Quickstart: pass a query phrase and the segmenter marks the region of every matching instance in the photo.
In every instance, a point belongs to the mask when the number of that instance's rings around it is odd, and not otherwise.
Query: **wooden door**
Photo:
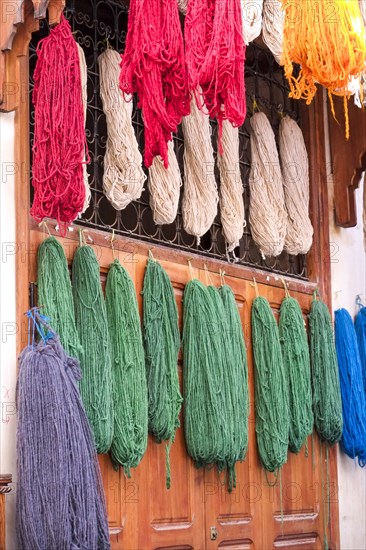
[[[107,455],[101,456],[100,460],[107,502],[112,545],[113,550],[128,549],[210,550],[218,548],[229,550],[283,548],[323,548],[326,530],[329,541],[332,537],[328,529],[332,522],[327,498],[334,496],[327,479],[333,473],[325,467],[326,454],[316,435],[309,439],[307,453],[304,447],[297,456],[290,454],[276,485],[273,475],[265,473],[260,464],[256,446],[255,427],[253,363],[251,348],[250,312],[255,293],[251,280],[252,272],[245,267],[227,266],[225,281],[234,291],[241,318],[247,346],[250,394],[249,449],[245,461],[237,466],[237,488],[230,494],[216,469],[196,470],[186,451],[182,427],[178,431],[171,453],[172,485],[170,491],[165,488],[165,449],[150,437],[147,452],[130,479],[126,479],[122,471],[115,472]],[[119,237],[115,245],[119,259],[133,279],[141,312],[142,306],[141,292],[148,253],[148,245]],[[182,299],[185,286],[191,277],[186,254],[154,246],[154,256],[161,261],[173,284],[181,324],[182,320]],[[277,277],[256,271],[260,295],[267,297],[276,317],[284,296],[282,284]],[[220,284],[219,269],[225,267],[222,262],[210,261],[197,257],[197,261],[193,260],[194,275],[204,283]],[[90,231],[101,268],[101,279],[105,280],[109,265],[112,261],[112,253],[102,232]],[[290,285],[291,294],[298,299],[306,320],[312,297],[313,284],[292,281]],[[61,239],[70,264],[77,245],[77,235]],[[44,235],[37,227],[31,231],[32,250],[36,250]],[[30,265],[30,280],[36,279],[36,263],[34,255]],[[177,367],[182,380],[182,356],[180,355]],[[208,266],[209,276],[203,268],[205,262]]]

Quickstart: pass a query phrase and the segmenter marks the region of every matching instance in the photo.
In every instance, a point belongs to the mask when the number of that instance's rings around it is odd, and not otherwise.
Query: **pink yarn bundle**
[[[37,49],[37,62],[34,74],[33,102],[35,109],[35,129],[33,151],[33,167],[32,171],[34,191],[34,199],[31,211],[32,216],[39,222],[46,217],[55,218],[64,229],[82,212],[85,198],[85,188],[83,172],[84,153],[86,149],[86,139],[82,98],[82,89],[78,50],[68,21],[62,15],[60,24],[50,31],[50,35],[40,42]]]
[[[177,0],[131,0],[128,21],[128,30],[125,50],[121,63],[120,88],[126,94],[138,93],[138,106],[142,109],[145,131],[145,146],[144,161],[146,166],[150,167],[155,156],[160,155],[166,168],[168,167],[168,144],[182,119],[190,111],[187,75],[184,57],[184,48],[178,9]]]
[[[242,32],[241,0],[188,0],[187,12],[185,24],[186,57],[189,79],[189,89],[196,92],[200,88],[202,92],[202,97],[197,96],[197,103],[201,110],[205,106],[211,118],[217,118],[221,137],[222,121],[227,118],[235,128],[244,124],[246,113],[245,85],[244,78],[245,45]],[[222,144],[219,140],[219,149]]]

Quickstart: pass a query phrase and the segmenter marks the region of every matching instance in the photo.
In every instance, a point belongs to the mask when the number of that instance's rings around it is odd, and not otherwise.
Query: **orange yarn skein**
[[[297,99],[303,99],[310,104],[317,90],[316,82],[326,87],[331,98],[332,94],[345,96],[346,126],[346,134],[348,134],[347,115],[347,99],[350,94],[348,87],[350,76],[358,76],[365,68],[365,34],[363,22],[358,2],[354,0],[316,0],[303,0],[299,2],[292,0],[282,0],[283,8],[285,12],[284,32],[282,61],[287,79],[290,87],[290,97]],[[301,66],[299,75],[295,77],[293,63]]]

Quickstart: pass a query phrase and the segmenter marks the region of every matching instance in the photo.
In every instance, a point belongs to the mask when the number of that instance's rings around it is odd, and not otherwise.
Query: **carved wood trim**
[[[350,130],[350,137],[348,141],[345,138],[345,131],[343,98],[335,97],[334,102],[335,111],[337,120],[336,121],[329,111],[329,127],[331,158],[334,186],[334,200],[335,222],[338,226],[345,227],[354,227],[357,223],[357,216],[354,191],[358,188],[362,172],[366,169],[366,110],[355,106],[352,97],[348,103]]]
[[[18,107],[22,97],[22,92],[20,83],[19,66],[19,57],[26,55],[32,32],[38,29],[38,21],[46,16],[47,10],[50,24],[54,24],[59,21],[64,5],[64,0],[7,0],[0,3],[0,111],[5,112],[13,111]]]

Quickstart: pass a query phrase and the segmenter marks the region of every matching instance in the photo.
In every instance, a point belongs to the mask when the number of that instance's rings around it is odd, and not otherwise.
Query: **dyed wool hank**
[[[80,384],[80,390],[87,415],[93,431],[97,452],[101,454],[109,451],[112,441],[114,428],[113,390],[111,351],[105,303],[101,286],[99,263],[91,246],[84,245],[78,247],[74,256],[72,268],[72,277],[76,324],[81,344],[84,351],[82,370],[83,375]]]
[[[108,273],[106,285],[106,304],[112,356],[114,389],[114,434],[111,449],[112,462],[117,466],[122,465],[127,476],[130,477],[130,469],[138,466],[146,450],[148,430],[147,391],[144,351],[143,346],[139,314],[135,290],[132,279],[117,259],[111,265]]]
[[[172,138],[172,133],[176,132],[183,116],[189,114],[189,101],[187,72],[184,57],[183,37],[180,24],[177,0],[131,0],[129,9],[128,28],[125,51],[121,63],[120,88],[124,93],[129,94],[138,93],[138,106],[142,109],[145,131],[145,148],[144,159],[146,167],[150,167],[155,156],[160,155],[166,168],[168,167],[168,143]]]
[[[186,59],[189,81],[189,89],[195,93],[199,108],[207,110],[211,118],[217,118],[219,125],[219,150],[222,154],[221,140],[222,121],[226,119],[235,127],[241,126],[244,122],[246,114],[245,88],[244,79],[245,44],[243,37],[242,24],[241,2],[237,0],[188,0],[185,22],[185,31]]]
[[[32,179],[34,190],[34,197],[31,214],[38,222],[46,217],[55,218],[63,231],[83,211],[85,199],[84,164],[85,164],[86,138],[84,123],[84,110],[82,98],[82,88],[78,48],[72,35],[69,23],[62,14],[60,24],[50,30],[50,35],[39,42],[37,49],[37,62],[34,74],[34,87],[32,97],[35,110],[35,133],[34,137]]]

